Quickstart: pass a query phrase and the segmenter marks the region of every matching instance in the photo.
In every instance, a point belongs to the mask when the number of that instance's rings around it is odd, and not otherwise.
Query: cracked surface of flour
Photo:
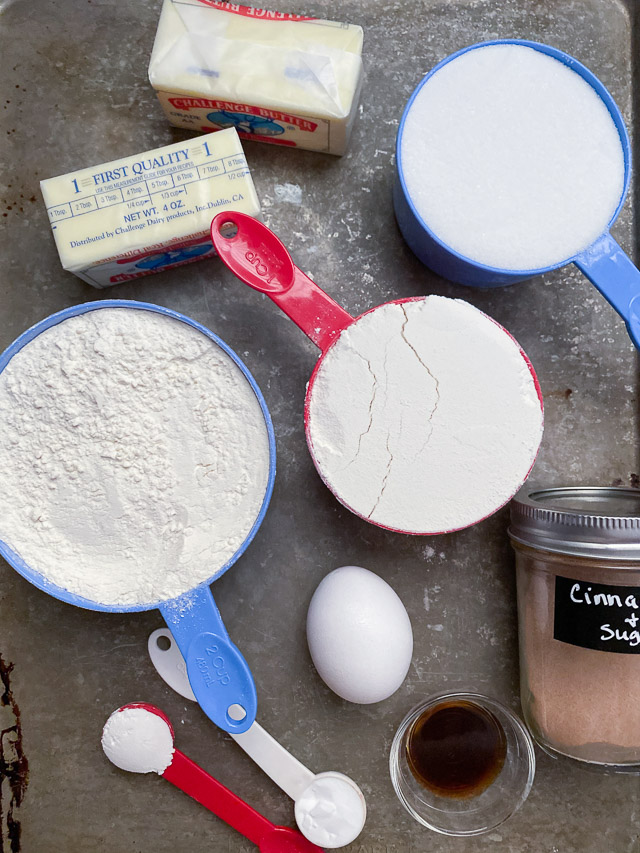
[[[525,479],[533,463],[542,435],[542,409],[532,373],[518,345],[498,324],[466,302],[437,296],[384,305],[366,314],[342,332],[321,363],[312,385],[307,434],[320,475],[345,505],[363,517],[392,528],[415,533],[437,533],[468,526],[491,514],[509,499]]]
[[[102,308],[66,320],[41,333],[12,358],[0,376],[0,495],[0,537],[34,570],[62,588],[103,604],[146,605],[177,596],[216,574],[244,542],[262,506],[269,474],[269,438],[260,406],[251,386],[233,360],[207,336],[179,320],[142,310]]]

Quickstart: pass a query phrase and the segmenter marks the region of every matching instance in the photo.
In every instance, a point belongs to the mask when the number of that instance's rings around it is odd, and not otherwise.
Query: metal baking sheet
[[[320,482],[305,447],[302,413],[304,388],[318,354],[312,344],[268,300],[244,287],[214,259],[99,292],[61,270],[38,189],[40,179],[186,138],[168,126],[145,76],[160,5],[156,0],[0,0],[0,66],[2,83],[0,345],[4,347],[29,325],[66,306],[103,297],[136,298],[180,310],[211,328],[243,356],[266,396],[277,429],[278,469],[274,498],[260,533],[237,565],[216,584],[216,599],[257,680],[260,722],[313,770],[341,769],[359,782],[369,802],[369,822],[349,853],[405,853],[491,850],[506,853],[640,853],[640,786],[637,778],[602,776],[540,754],[535,788],[521,811],[498,830],[474,840],[447,839],[419,827],[395,800],[386,766],[392,734],[407,710],[423,696],[458,684],[485,691],[518,708],[517,630],[513,562],[506,536],[506,510],[467,531],[433,538],[411,538],[374,528],[345,511]],[[391,205],[394,139],[402,107],[422,75],[444,56],[477,40],[515,36],[548,42],[578,57],[609,86],[634,133],[637,113],[638,12],[633,0],[369,0],[290,0],[286,10],[361,24],[365,27],[365,88],[350,150],[343,159],[248,142],[246,152],[268,223],[291,250],[297,263],[354,314],[392,298],[432,293],[463,297],[495,317],[517,337],[537,368],[546,402],[546,434],[534,476],[547,483],[638,483],[637,359],[621,321],[576,269],[567,268],[510,288],[485,292],[459,287],[437,278],[414,259],[397,231]],[[29,780],[9,839],[10,777],[1,784],[2,850],[24,853],[237,852],[255,849],[220,821],[157,777],[139,777],[118,771],[103,758],[98,739],[107,714],[123,703],[142,699],[160,705],[174,722],[179,747],[274,821],[293,825],[292,804],[227,736],[161,682],[147,659],[146,638],[162,622],[158,612],[118,615],[82,611],[42,595],[3,563],[0,567],[0,649],[5,666],[0,711],[2,773],[16,779],[28,760]],[[409,609],[415,635],[415,655],[408,679],[396,695],[381,704],[362,708],[340,700],[317,678],[305,645],[305,612],[313,591],[324,574],[342,564],[361,564],[390,581]],[[627,252],[636,252],[633,193],[613,231]],[[20,711],[21,750],[15,744],[17,707]]]

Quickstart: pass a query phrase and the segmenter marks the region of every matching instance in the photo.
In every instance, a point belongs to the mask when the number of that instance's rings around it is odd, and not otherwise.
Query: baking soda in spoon
[[[532,467],[542,435],[543,417],[538,386],[528,362],[517,343],[498,324],[466,302],[435,296],[386,304],[367,313],[343,331],[322,360],[313,381],[308,408],[307,432],[312,452],[324,480],[345,505],[363,517],[384,526],[414,533],[438,533],[466,527],[488,516],[509,499]]]
[[[436,237],[452,249],[473,261],[503,269],[528,270],[550,267],[564,261],[591,245],[606,229],[622,195],[624,180],[624,156],[619,134],[603,100],[585,80],[565,64],[543,52],[522,45],[500,44],[472,49],[444,65],[419,90],[405,120],[401,149],[402,167],[406,188],[417,212]]]
[[[235,553],[252,528],[266,493],[269,467],[268,432],[255,391],[231,357],[208,336],[179,320],[141,309],[115,307],[89,311],[51,326],[16,353],[0,374],[0,495],[0,537],[30,566],[58,586],[96,602],[112,605],[148,604],[175,597],[212,577]]]
[[[162,775],[172,761],[174,752],[173,737],[170,727],[162,717],[142,707],[124,707],[111,714],[104,727],[101,741],[103,750],[108,759],[119,768],[130,772],[143,773],[155,772]]]

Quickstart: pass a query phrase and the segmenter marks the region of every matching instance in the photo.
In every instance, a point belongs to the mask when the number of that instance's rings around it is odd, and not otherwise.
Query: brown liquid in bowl
[[[497,718],[486,709],[468,700],[452,700],[438,705],[425,711],[412,725],[407,734],[406,743],[406,753],[409,766],[416,780],[423,786],[438,795],[449,798],[464,799],[479,795],[493,783],[503,769],[507,748],[505,732]]]

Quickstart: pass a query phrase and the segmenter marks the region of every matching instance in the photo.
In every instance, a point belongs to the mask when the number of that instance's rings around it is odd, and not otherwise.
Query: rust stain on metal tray
[[[0,676],[2,691],[0,698],[0,853],[19,853],[20,846],[21,825],[16,813],[24,798],[28,781],[28,762],[23,750],[20,711],[11,689],[11,673],[15,664],[6,663],[0,654]]]

